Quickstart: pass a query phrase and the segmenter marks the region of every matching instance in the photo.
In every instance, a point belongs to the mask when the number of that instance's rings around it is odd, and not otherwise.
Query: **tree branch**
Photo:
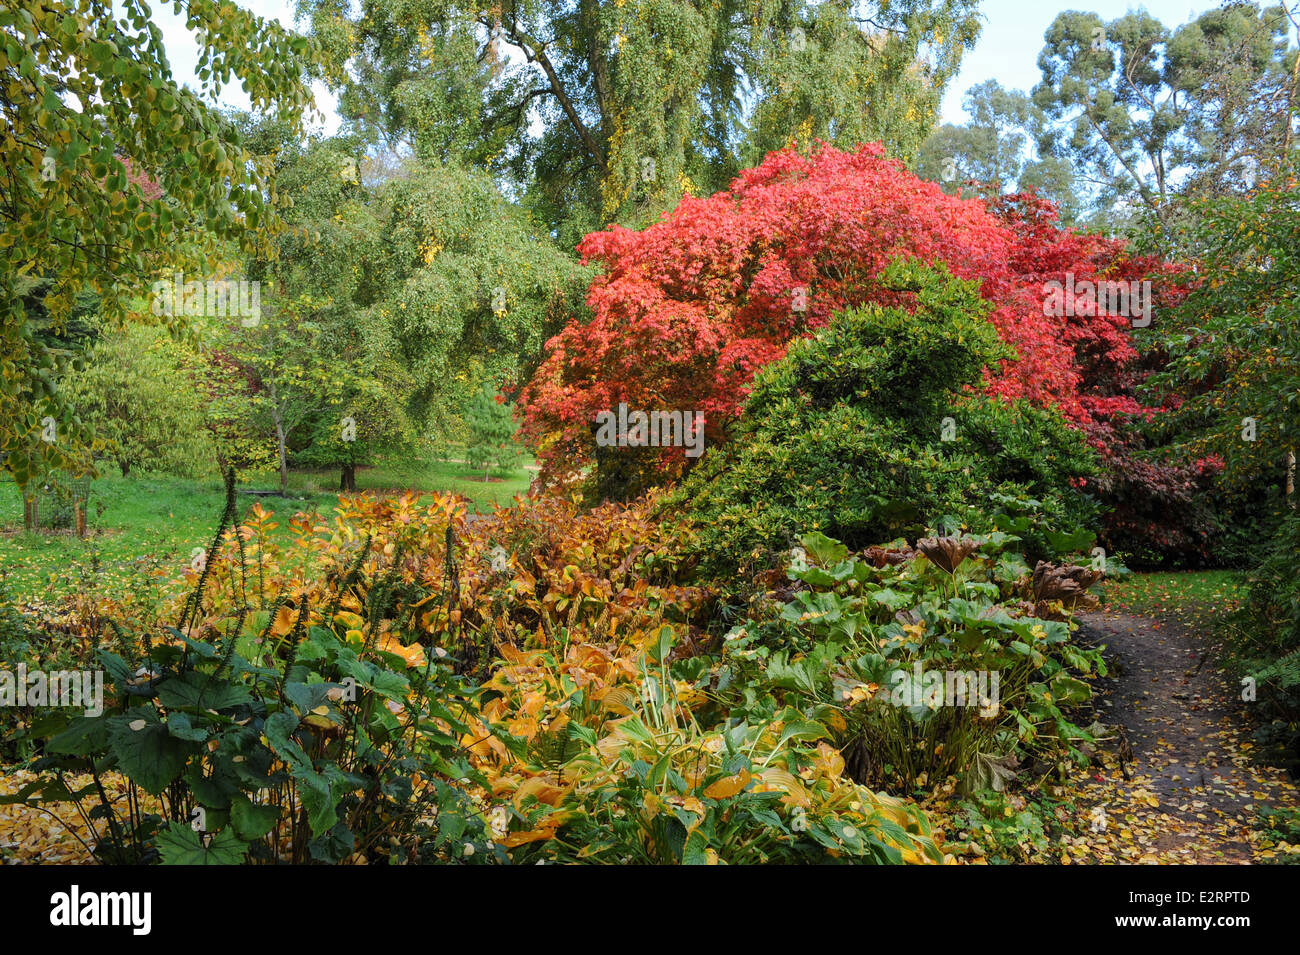
[[[549,83],[549,92],[555,96],[569,121],[579,136],[587,150],[603,174],[608,171],[607,163],[601,147],[592,132],[581,119],[572,100],[566,92],[555,68],[545,50],[546,45],[519,28],[515,12],[511,8],[509,26],[505,28],[513,44],[522,51],[528,61],[541,67]],[[479,20],[491,29],[492,25],[486,20]]]

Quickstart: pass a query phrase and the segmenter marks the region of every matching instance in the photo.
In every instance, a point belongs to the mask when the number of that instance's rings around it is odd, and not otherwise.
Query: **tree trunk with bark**
[[[282,496],[287,495],[287,468],[286,435],[281,410],[278,403],[273,379],[269,383],[269,392],[277,440],[279,473],[280,477],[280,490]]]

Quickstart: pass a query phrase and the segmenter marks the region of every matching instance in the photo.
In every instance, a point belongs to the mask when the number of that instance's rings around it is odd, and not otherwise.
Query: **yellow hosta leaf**
[[[740,772],[718,780],[705,789],[704,794],[707,798],[718,799],[729,798],[744,790],[752,778],[752,774],[746,769]]]
[[[508,833],[500,841],[505,848],[512,848],[529,843],[554,839],[559,821],[553,822],[554,817],[549,817],[542,825],[529,831]]]
[[[818,743],[818,753],[811,763],[815,774],[826,776],[833,779],[838,778],[844,770],[844,760],[839,751],[822,741]]]
[[[296,611],[291,607],[286,605],[280,607],[276,614],[271,630],[272,635],[277,636],[283,636],[291,632],[296,621]]]
[[[360,630],[364,627],[365,621],[359,614],[347,611],[340,611],[335,614],[334,619],[342,624],[349,629],[356,629]]]
[[[508,731],[514,736],[530,740],[538,733],[539,725],[535,718],[525,716],[513,719],[507,724]]]
[[[627,715],[633,713],[638,705],[639,699],[637,692],[629,687],[616,687],[610,689],[601,696],[601,703],[607,709],[621,715]]]
[[[756,791],[778,791],[786,793],[781,802],[789,807],[800,806],[806,809],[811,808],[812,803],[808,792],[800,780],[786,769],[776,766],[770,766],[765,768],[757,775]]]
[[[379,650],[402,658],[408,667],[423,667],[428,663],[423,647],[418,643],[413,643],[407,646],[391,634],[386,633],[377,638],[376,645]]]
[[[533,797],[539,802],[552,806],[557,806],[564,797],[570,791],[570,787],[564,787],[558,786],[540,777],[531,777],[523,782],[515,791],[512,800],[516,808],[522,811],[525,800],[529,797]]]

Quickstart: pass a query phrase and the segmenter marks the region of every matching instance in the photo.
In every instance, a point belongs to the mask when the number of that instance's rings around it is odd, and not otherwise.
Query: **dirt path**
[[[1300,791],[1284,772],[1252,764],[1253,744],[1239,684],[1215,665],[1220,650],[1175,623],[1116,613],[1081,614],[1081,641],[1105,646],[1110,675],[1098,682],[1100,722],[1121,727],[1129,745],[1113,747],[1115,756],[1088,770],[1080,792],[1080,804],[1088,808],[1090,822],[1084,839],[1066,848],[1073,861],[1250,863],[1287,850],[1267,844],[1253,825],[1262,806],[1300,806]]]

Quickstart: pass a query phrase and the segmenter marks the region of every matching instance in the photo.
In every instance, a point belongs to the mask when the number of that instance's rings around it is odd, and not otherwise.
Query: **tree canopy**
[[[134,304],[146,298],[156,275],[175,270],[210,276],[222,243],[233,242],[251,250],[275,223],[280,201],[266,166],[246,151],[236,130],[172,74],[159,30],[143,0],[107,5],[81,0],[38,0],[0,9],[0,135],[6,175],[0,178],[0,443],[7,469],[22,486],[49,464],[74,465],[87,435],[57,392],[58,363],[67,357],[40,340],[20,288],[27,276],[47,280],[39,317],[57,330],[66,324],[77,293],[92,291],[99,296],[98,311],[110,322],[121,322]],[[229,3],[212,0],[176,0],[199,47],[197,73],[206,95],[237,79],[256,109],[277,113],[296,130],[311,99],[303,74],[312,49],[310,41]]]
[[[910,156],[932,125],[941,94],[979,30],[975,0],[903,0],[894,3],[794,0],[505,0],[480,6],[437,0],[364,0],[354,14],[336,0],[308,0],[314,34],[330,53],[330,76],[342,87],[341,112],[357,129],[390,142],[403,141],[424,158],[481,164],[527,195],[529,204],[566,245],[607,221],[642,219],[670,206],[683,194],[710,194],[773,148],[820,138],[847,146],[878,139],[897,155]]]
[[[1101,439],[1110,416],[1141,409],[1119,377],[1137,355],[1127,331],[1133,319],[1100,306],[1051,309],[1049,282],[1138,279],[1160,263],[1131,257],[1120,243],[1058,229],[1051,209],[1039,200],[1008,201],[992,214],[982,201],[953,197],[912,174],[877,145],[847,153],[826,145],[809,158],[792,149],[778,152],[738,177],[729,191],[703,199],[686,198],[663,220],[640,231],[617,227],[587,236],[579,251],[602,267],[589,292],[592,320],[573,319],[548,344],[546,357],[524,392],[525,427],[546,462],[586,462],[592,453],[589,425],[594,414],[624,401],[634,408],[702,411],[710,444],[724,440],[757,369],[782,355],[792,341],[825,325],[836,311],[863,303],[893,304],[895,295],[876,278],[892,258],[905,254],[945,265],[961,279],[981,278],[981,295],[994,306],[988,317],[1017,356],[990,369],[989,388],[998,394],[1056,408]],[[683,465],[679,454],[669,451],[660,463]]]
[[[1141,10],[1107,22],[1094,13],[1062,12],[1048,29],[1039,62],[1043,80],[1032,92],[1033,100],[1051,122],[1043,128],[1038,147],[1045,155],[1069,160],[1078,183],[1098,207],[1112,210],[1118,220],[1144,214],[1165,225],[1179,211],[1174,199],[1181,194],[1219,195],[1246,190],[1281,161],[1291,146],[1290,127],[1296,102],[1296,49],[1287,42],[1292,25],[1285,8],[1231,2],[1173,30]]]

